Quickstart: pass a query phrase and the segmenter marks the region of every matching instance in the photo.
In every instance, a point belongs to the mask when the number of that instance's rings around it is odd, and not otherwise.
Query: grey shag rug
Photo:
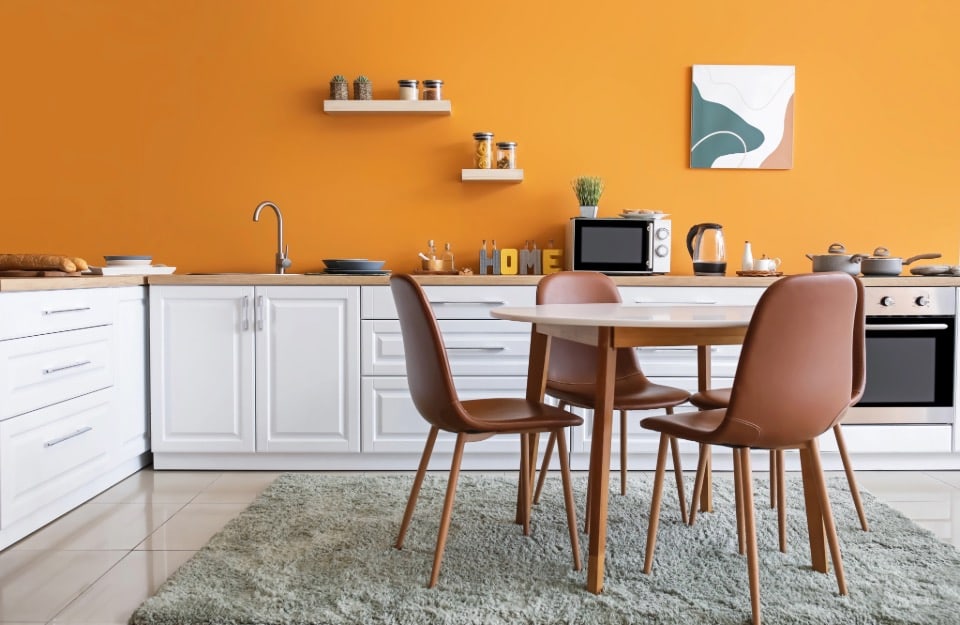
[[[534,513],[531,536],[525,538],[513,521],[517,481],[510,477],[462,474],[438,587],[427,589],[447,475],[428,475],[402,552],[392,548],[413,475],[374,475],[284,474],[163,584],[131,617],[132,625],[251,624],[622,624],[630,623],[740,625],[750,621],[750,606],[745,557],[738,556],[731,480],[716,479],[714,513],[700,515],[694,528],[681,525],[672,479],[667,480],[653,575],[642,574],[651,482],[649,474],[631,474],[626,497],[611,493],[604,593],[596,596],[585,591],[585,571],[573,572],[559,480],[553,474]],[[755,480],[763,621],[768,624],[846,625],[960,623],[960,552],[865,492],[863,497],[872,532],[861,532],[845,482],[831,478],[831,498],[839,532],[850,596],[839,596],[835,576],[810,569],[800,479],[791,476],[788,486],[789,553],[778,552],[775,512],[762,504],[768,500],[766,480]],[[575,480],[578,511],[584,510],[585,476]]]

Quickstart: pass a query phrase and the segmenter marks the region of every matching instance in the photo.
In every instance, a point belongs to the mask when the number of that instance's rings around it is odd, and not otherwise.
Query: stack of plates
[[[960,265],[955,266],[945,265],[924,265],[922,266],[913,267],[909,270],[913,275],[928,276],[960,275]]]
[[[659,219],[667,217],[669,215],[659,211],[645,210],[634,210],[624,209],[619,216],[626,218],[645,219]]]
[[[149,266],[152,260],[152,256],[146,255],[105,255],[104,258],[106,266]]]
[[[380,260],[358,259],[325,259],[324,262],[326,269],[323,273],[329,275],[389,275],[391,271],[382,269],[385,261]]]

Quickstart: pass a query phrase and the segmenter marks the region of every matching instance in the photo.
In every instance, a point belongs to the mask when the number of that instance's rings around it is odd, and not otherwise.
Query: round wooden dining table
[[[742,344],[753,310],[753,306],[655,305],[607,304],[551,304],[522,307],[501,307],[490,310],[492,317],[532,323],[526,398],[543,402],[550,342],[553,337],[597,346],[597,404],[595,408],[589,466],[589,540],[587,590],[599,594],[603,588],[614,384],[617,349],[624,347],[697,345],[699,391],[708,389],[711,374],[710,345]],[[709,510],[710,489],[705,487],[701,505]]]

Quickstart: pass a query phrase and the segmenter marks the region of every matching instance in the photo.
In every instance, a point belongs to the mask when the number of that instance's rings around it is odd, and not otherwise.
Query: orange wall
[[[654,208],[673,214],[675,274],[692,273],[682,237],[694,222],[724,223],[731,260],[738,262],[744,238],[752,240],[754,253],[781,256],[787,273],[810,269],[803,252],[822,252],[834,240],[860,252],[884,244],[899,257],[936,250],[956,264],[960,250],[960,147],[959,3],[953,0],[883,3],[867,0],[772,3],[767,0],[668,2],[541,0],[501,3],[287,0],[4,0],[0,5],[3,93],[0,99],[0,173],[4,198],[0,252],[75,253],[97,262],[103,254],[149,254],[181,271],[271,271],[276,233],[272,214],[252,223],[253,208],[264,199],[281,206],[295,271],[322,270],[321,258],[383,257],[394,270],[411,270],[429,238],[451,242],[461,261],[474,261],[482,238],[513,248],[528,240],[561,239],[564,222],[578,210],[569,182],[576,174],[601,174],[608,186],[599,206],[603,217],[627,208]],[[796,64],[795,159],[792,171],[692,170],[688,167],[690,71],[697,64]],[[334,73],[370,76],[376,98],[394,98],[397,78],[442,78],[454,111],[450,117],[330,116],[320,109]],[[460,168],[470,165],[472,131],[492,130],[500,140],[515,140],[526,178],[522,184],[460,183]]]

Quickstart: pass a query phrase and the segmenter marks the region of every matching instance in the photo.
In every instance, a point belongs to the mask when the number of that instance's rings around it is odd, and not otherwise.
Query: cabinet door
[[[257,411],[257,452],[360,452],[359,413],[359,286],[323,287],[280,286],[256,288]]]
[[[246,286],[220,286],[200,287],[165,286],[150,288],[150,356],[152,449],[159,452],[254,452],[254,339],[252,311],[254,288]]]
[[[115,460],[118,463],[149,450],[149,427],[147,405],[148,394],[146,385],[147,365],[146,299],[144,286],[118,289],[118,306],[114,329],[114,404],[113,413],[118,445]]]

